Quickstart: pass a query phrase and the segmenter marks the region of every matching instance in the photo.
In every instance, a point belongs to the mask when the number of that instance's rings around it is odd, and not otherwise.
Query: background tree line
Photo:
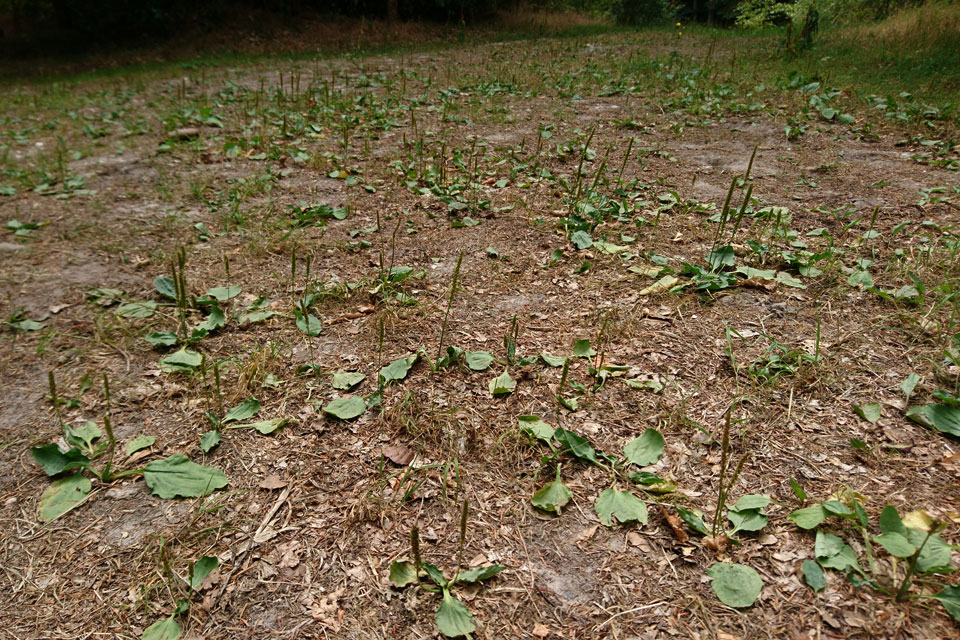
[[[324,0],[179,0],[0,0],[0,27],[9,36],[35,33],[58,34],[65,38],[96,38],[99,42],[135,40],[142,37],[170,35],[188,24],[206,23],[213,24],[230,14],[250,10],[265,11],[281,15],[338,18],[361,18],[394,21],[421,20],[448,23],[476,24],[489,20],[498,13],[522,9],[572,11],[608,17],[619,24],[640,26],[675,21],[754,27],[784,24],[801,16],[813,5],[826,17],[859,19],[884,16],[899,8],[922,4],[925,0],[345,0],[335,3]]]

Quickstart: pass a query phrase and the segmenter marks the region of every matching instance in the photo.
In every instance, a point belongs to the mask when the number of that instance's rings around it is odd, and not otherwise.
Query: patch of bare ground
[[[810,590],[799,567],[814,556],[814,538],[786,518],[803,503],[790,487],[793,478],[816,503],[845,488],[858,493],[872,519],[889,503],[905,513],[919,508],[946,523],[943,539],[958,543],[957,440],[906,420],[901,381],[913,372],[921,377],[910,406],[937,389],[956,389],[957,367],[943,356],[956,330],[956,254],[957,172],[915,161],[921,149],[876,113],[854,104],[856,127],[813,119],[795,140],[783,135],[787,116],[797,117],[793,93],[715,77],[735,94],[685,90],[675,59],[657,57],[672,44],[644,34],[591,41],[549,40],[458,48],[424,54],[316,62],[271,62],[172,77],[84,80],[65,93],[34,88],[37,107],[6,94],[14,118],[1,125],[12,150],[65,148],[60,155],[21,153],[0,177],[15,193],[0,197],[0,219],[39,224],[27,238],[7,237],[0,253],[2,317],[27,317],[44,325],[36,331],[4,329],[0,373],[0,558],[8,605],[0,609],[0,635],[13,638],[136,637],[187,599],[193,606],[178,618],[186,637],[434,638],[438,594],[390,586],[390,563],[410,558],[410,530],[419,527],[422,558],[453,574],[459,556],[467,568],[499,563],[508,569],[481,586],[457,586],[483,638],[689,638],[954,637],[957,625],[931,600],[897,601],[828,570],[824,591]],[[65,423],[101,422],[107,409],[99,378],[109,375],[118,469],[133,469],[176,452],[225,471],[231,484],[204,499],[159,500],[137,475],[94,485],[88,499],[46,525],[37,519],[38,499],[51,482],[31,459],[30,448],[61,437],[46,386],[48,370],[57,376]],[[556,472],[547,447],[519,432],[516,416],[533,414],[579,434],[613,456],[648,427],[663,433],[665,454],[644,470],[676,483],[668,494],[633,487],[650,509],[646,525],[601,526],[593,503],[602,490],[627,482],[607,468],[561,457],[561,476],[574,496],[558,516],[535,509],[529,499]],[[228,283],[243,292],[222,304],[227,324],[189,345],[220,373],[167,374],[158,363],[175,348],[155,348],[142,339],[149,331],[179,331],[176,307],[153,288],[183,245],[189,299]],[[717,506],[724,415],[734,407],[729,457],[746,460],[730,496],[769,495],[769,523],[719,554],[689,530],[679,537],[664,517],[677,505],[712,515]],[[715,291],[649,289],[664,274],[688,283],[682,264],[704,265],[718,233],[715,218],[736,178],[732,206],[739,212],[749,183],[753,197],[728,242],[738,265],[789,272],[794,280],[739,276]],[[750,565],[764,582],[756,604],[738,611],[719,602],[704,571],[719,559]],[[200,440],[217,414],[253,395],[263,406],[256,419],[291,418],[272,435],[222,426],[222,444],[204,453]],[[571,357],[567,381],[537,354],[569,356],[577,339],[589,339],[605,363],[626,368],[595,387],[599,359]],[[495,354],[493,368],[477,373],[460,364],[433,371],[427,361],[448,345]],[[594,244],[578,250],[570,240],[579,198],[604,212],[589,229]],[[123,318],[96,288],[120,289],[124,300],[160,303],[151,318]],[[370,407],[356,420],[339,421],[321,411],[332,399],[350,395],[367,396]],[[377,388],[380,367],[423,349],[407,379]],[[885,293],[921,281],[929,293],[903,300],[848,281],[860,269]],[[308,294],[323,331],[309,338],[294,323],[301,299]],[[217,556],[220,568],[192,594],[189,566],[203,556]],[[505,369],[518,382],[514,393],[493,399],[487,383]],[[359,371],[367,378],[350,392],[331,387],[334,371]],[[141,433],[157,437],[153,447],[126,456],[125,445]],[[256,301],[276,315],[252,324],[239,319]],[[878,401],[883,415],[869,423],[850,409]],[[460,504],[471,504],[464,547],[458,550]],[[191,299],[187,325],[202,322],[209,309]],[[891,563],[882,555],[874,570],[888,588]],[[577,412],[558,406],[557,392],[580,399]],[[91,105],[90,118],[71,118],[76,99]],[[865,553],[861,540],[836,523],[856,552]],[[652,390],[626,386],[622,378],[651,382]],[[35,188],[49,178],[53,195]]]

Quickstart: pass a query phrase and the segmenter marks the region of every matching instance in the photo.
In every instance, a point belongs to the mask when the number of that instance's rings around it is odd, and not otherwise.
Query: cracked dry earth
[[[807,587],[800,566],[814,556],[814,537],[786,518],[791,511],[850,489],[874,519],[886,503],[940,519],[947,543],[960,543],[960,462],[957,439],[908,421],[901,380],[919,375],[910,405],[956,386],[958,367],[943,355],[956,343],[958,176],[915,137],[920,124],[893,124],[846,89],[832,99],[854,123],[805,118],[806,131],[788,140],[783,130],[821,88],[798,89],[738,68],[764,43],[720,44],[718,73],[697,74],[707,43],[691,40],[674,56],[667,35],[636,34],[465,46],[427,53],[176,68],[4,88],[0,219],[38,225],[0,243],[4,350],[0,359],[0,636],[12,638],[136,638],[187,599],[192,607],[177,618],[185,638],[434,638],[438,595],[388,581],[390,563],[411,558],[410,531],[417,525],[423,559],[447,570],[499,563],[507,568],[489,581],[453,589],[475,617],[477,638],[950,638],[958,627],[934,600],[900,602],[828,570],[822,592]],[[29,451],[61,437],[46,381],[53,371],[65,423],[76,427],[108,412],[100,378],[109,376],[117,469],[131,470],[176,453],[224,471],[230,484],[204,498],[166,500],[153,496],[140,474],[99,483],[81,503],[46,524],[38,518],[38,501],[50,482]],[[154,289],[183,246],[188,296],[230,284],[242,292],[221,304],[227,323],[188,347],[204,357],[203,371],[169,372],[159,362],[179,347],[152,347],[142,335],[178,331],[178,308]],[[665,453],[644,471],[666,479],[674,491],[656,492],[569,455],[546,460],[547,447],[519,430],[518,415],[537,415],[613,455],[650,427],[664,435]],[[721,472],[724,416],[731,407],[730,460],[745,460],[728,502],[750,493],[771,497],[767,524],[719,553],[691,530],[669,524],[677,506],[714,514]],[[778,270],[793,277],[737,275],[717,290],[695,290],[682,263],[706,265],[731,182],[741,177],[730,204],[745,215],[722,231],[738,266]],[[756,604],[739,610],[720,603],[705,572],[719,559],[751,566],[764,582]],[[423,348],[421,359],[358,418],[343,422],[320,411],[336,397],[376,394],[379,368]],[[222,427],[219,447],[200,449],[209,418],[252,396],[262,404],[256,419],[291,419],[272,434]],[[615,484],[645,500],[649,521],[603,526],[593,506],[599,493]],[[530,496],[555,477],[557,463],[573,497],[558,516],[533,507]],[[433,371],[442,332],[445,346],[494,354],[493,366],[478,373],[460,363]],[[604,212],[589,231],[595,243],[579,250],[568,237],[577,198]],[[294,303],[310,293],[322,331],[311,338],[297,327]],[[571,356],[563,395],[579,398],[576,412],[557,405],[562,372],[535,355]],[[205,555],[218,558],[219,566],[191,593],[190,566]],[[862,558],[865,546],[850,525],[827,521],[822,529],[842,535]],[[357,371],[367,378],[351,391],[333,389],[331,373]],[[493,398],[487,384],[506,369],[516,383],[513,393]],[[157,301],[147,318],[118,316],[120,303]],[[589,370],[602,364],[623,366],[597,388]],[[259,300],[274,315],[256,323],[239,319]],[[138,435],[155,436],[155,444],[127,456],[125,447]],[[870,423],[850,408],[875,402],[882,415]],[[877,554],[877,580],[890,585],[890,557]],[[926,289],[909,300],[887,293],[920,281]],[[465,547],[458,550],[461,504],[470,505]],[[572,358],[574,341],[588,339],[598,355]],[[195,327],[207,312],[199,303],[184,319]],[[13,328],[24,317],[43,325],[34,331]],[[656,284],[672,273],[678,292]],[[806,504],[791,489],[791,479],[805,489]],[[118,289],[116,301],[92,289]]]

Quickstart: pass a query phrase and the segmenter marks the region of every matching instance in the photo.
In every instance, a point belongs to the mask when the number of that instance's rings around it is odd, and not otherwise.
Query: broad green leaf
[[[40,499],[38,507],[38,514],[40,521],[49,522],[83,502],[92,489],[91,481],[81,474],[77,473],[56,480],[45,490]]]
[[[629,441],[624,448],[624,457],[628,462],[641,467],[651,465],[657,462],[663,453],[665,442],[663,437],[660,432],[653,428],[648,428],[642,435]]]
[[[218,558],[211,556],[203,556],[194,564],[191,570],[190,583],[192,589],[197,590],[201,586],[203,581],[214,569],[218,568],[219,564]]]
[[[194,463],[181,454],[174,454],[165,459],[152,461],[144,468],[144,478],[152,493],[160,498],[169,499],[179,497],[191,498],[204,496],[226,486],[228,482],[226,475],[218,469]]]
[[[87,421],[84,425],[76,428],[64,424],[65,440],[69,445],[83,449],[89,452],[92,450],[94,442],[103,436],[102,432],[93,421]]]
[[[648,515],[645,503],[629,491],[620,491],[613,488],[609,488],[600,493],[594,505],[597,514],[602,524],[609,527],[613,526],[613,518],[615,517],[619,523],[637,522],[642,525],[647,524]]]
[[[559,515],[562,509],[573,497],[572,491],[558,479],[555,480],[545,485],[534,494],[531,501],[534,506],[545,511],[554,513]]]
[[[221,443],[221,436],[217,430],[211,430],[204,433],[201,438],[200,445],[201,450],[205,453],[207,453]]]
[[[357,372],[337,372],[333,374],[332,385],[334,389],[343,390],[349,390],[361,383],[366,377],[364,374]]]
[[[579,230],[570,235],[570,241],[576,246],[578,250],[582,250],[590,248],[593,243],[593,239],[591,235],[585,231]]]
[[[230,409],[222,421],[224,423],[235,421],[247,420],[255,415],[260,411],[261,405],[257,399],[251,397]]]
[[[879,518],[879,524],[880,528],[883,533],[896,533],[907,537],[907,530],[902,521],[895,507],[891,505],[886,505],[882,511]]]
[[[356,396],[337,398],[321,408],[324,413],[342,420],[350,420],[358,417],[364,413],[367,407],[365,402],[362,397]]]
[[[857,562],[856,556],[851,547],[845,543],[842,539],[835,535],[821,531],[817,531],[814,553],[817,560],[823,567],[840,570],[853,569],[860,573],[860,568]]]
[[[826,519],[827,513],[823,507],[819,505],[815,505],[810,507],[800,509],[789,514],[788,518],[795,523],[798,527],[809,530],[815,528]]]
[[[154,301],[141,301],[123,304],[114,311],[116,315],[124,318],[137,319],[149,318],[155,314],[158,304]]]
[[[457,582],[469,584],[489,579],[507,568],[499,564],[487,565],[489,566],[479,567],[461,572],[457,578]]]
[[[422,566],[431,580],[440,587],[447,587],[447,581],[441,569],[440,569],[435,565],[431,563],[423,563]]]
[[[554,435],[555,429],[538,416],[532,415],[522,415],[517,418],[518,425],[521,431],[550,445]]]
[[[702,535],[710,535],[710,533],[702,519],[702,514],[697,510],[689,510],[679,506],[675,505],[675,507],[681,519],[693,530]]]
[[[576,397],[565,397],[558,394],[557,399],[559,404],[563,407],[567,409],[572,412],[576,412],[579,408],[579,404]]]
[[[472,615],[465,605],[450,594],[448,590],[444,589],[442,601],[436,612],[436,626],[445,637],[458,637],[473,633],[476,629]]]
[[[801,289],[806,289],[806,285],[800,280],[788,272],[780,271],[776,275],[775,280],[779,283],[789,287]]]
[[[916,547],[910,543],[908,539],[899,533],[891,532],[873,536],[874,541],[879,544],[890,554],[898,558],[906,558],[912,556],[916,551]]]
[[[874,402],[862,405],[852,405],[853,411],[861,418],[871,423],[876,423],[880,418],[882,414],[882,409],[879,403]]]
[[[137,451],[151,447],[156,441],[156,437],[154,436],[141,434],[136,437],[126,445],[126,453],[128,457]]]
[[[858,268],[847,280],[847,284],[853,286],[859,285],[868,289],[874,286],[873,278],[869,272]]]
[[[900,383],[900,388],[908,399],[913,392],[921,377],[915,373],[911,373]]]
[[[654,393],[659,393],[664,390],[664,385],[659,380],[653,379],[625,379],[624,382],[628,387],[638,389],[648,390]]]
[[[553,367],[562,367],[567,358],[554,356],[546,352],[540,352],[539,356],[548,366]]]
[[[202,357],[198,352],[183,348],[160,360],[160,367],[163,372],[170,373],[192,373],[202,363]]]
[[[278,429],[283,426],[291,420],[290,418],[275,418],[251,423],[247,423],[227,426],[226,429],[240,429],[249,428],[254,429],[264,435],[270,435]]]
[[[395,561],[390,565],[389,572],[389,580],[396,587],[401,588],[417,581],[417,572],[415,566],[411,563],[407,561]]]
[[[845,504],[836,500],[827,500],[822,503],[822,506],[827,513],[844,517],[850,517],[855,515],[853,511]]]
[[[53,476],[71,469],[89,467],[90,459],[84,455],[76,448],[72,448],[64,454],[56,444],[52,443],[47,445],[31,448],[31,454],[35,462],[40,465],[48,476]]]
[[[937,593],[930,596],[941,603],[947,611],[951,617],[960,622],[960,586],[947,586]]]
[[[308,313],[305,319],[302,313],[296,311],[296,319],[295,323],[298,329],[305,334],[311,337],[317,337],[322,331],[322,324],[320,320],[312,314]]]
[[[380,370],[379,374],[379,378],[382,385],[386,385],[392,382],[405,379],[412,367],[419,358],[419,354],[412,354],[396,360]]]
[[[177,640],[181,634],[181,629],[175,618],[171,617],[159,620],[145,629],[142,635],[142,640]]]
[[[558,441],[563,447],[578,458],[592,462],[598,466],[602,466],[596,456],[595,450],[588,440],[571,431],[558,427],[554,433],[554,439]]]
[[[714,271],[724,267],[732,267],[735,263],[735,256],[733,247],[730,245],[724,245],[708,253],[706,257],[706,261]]]
[[[278,314],[276,312],[268,310],[259,310],[244,314],[239,317],[239,323],[241,327],[245,327],[251,324],[259,323]]]
[[[46,325],[28,318],[20,320],[6,322],[13,329],[23,331],[38,331],[44,328]]]
[[[721,601],[728,606],[740,608],[751,606],[757,599],[763,587],[763,583],[760,577],[753,568],[744,565],[721,562],[717,562],[706,571],[707,575],[712,578],[711,587]]]
[[[816,561],[807,559],[802,566],[805,583],[815,592],[821,591],[826,585],[826,580],[825,575],[821,567]]]
[[[208,290],[205,295],[206,297],[215,299],[221,302],[227,301],[240,294],[242,290],[240,286],[235,286],[219,287],[215,287]]]
[[[960,408],[953,407],[941,404],[927,404],[911,408],[906,414],[909,419],[923,426],[956,436],[960,438]]]
[[[483,371],[489,368],[494,359],[493,355],[485,351],[469,351],[464,354],[467,367],[474,371]]]
[[[226,324],[226,317],[218,305],[215,304],[211,306],[210,312],[206,319],[198,325],[195,329],[196,330],[208,332],[212,332],[222,327]]]
[[[731,507],[733,510],[742,511],[748,510],[763,509],[772,502],[771,498],[762,495],[754,494],[748,494],[743,496]]]
[[[161,332],[152,332],[143,336],[145,341],[154,346],[174,346],[178,341],[178,337],[175,333],[167,331]]]
[[[162,296],[172,300],[177,300],[175,282],[170,278],[165,276],[157,276],[154,280],[155,289]]]
[[[491,380],[488,386],[492,396],[499,396],[508,395],[514,391],[516,387],[516,382],[509,374],[506,369],[502,374]]]
[[[760,531],[768,522],[768,518],[760,509],[753,509],[737,510],[730,508],[727,512],[727,517],[734,526],[730,534],[740,531]]]
[[[951,571],[950,566],[952,558],[952,549],[938,534],[933,534],[924,542],[927,532],[909,528],[906,535],[910,543],[916,547],[923,545],[922,551],[918,557],[916,568],[921,573],[945,573]]]
[[[577,357],[590,357],[596,355],[596,351],[591,348],[589,339],[580,339],[575,342],[573,349],[573,355]]]

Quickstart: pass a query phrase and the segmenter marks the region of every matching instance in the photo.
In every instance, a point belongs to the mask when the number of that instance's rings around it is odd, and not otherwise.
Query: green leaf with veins
[[[708,576],[712,578],[711,587],[721,601],[731,607],[742,608],[751,606],[759,596],[763,586],[763,582],[755,570],[745,565],[721,562],[717,562],[706,571]]]
[[[40,521],[49,522],[83,502],[89,494],[92,488],[91,481],[81,474],[77,473],[56,480],[45,490],[40,499],[38,507],[38,514]]]
[[[663,454],[665,443],[664,439],[660,432],[653,428],[648,428],[643,434],[627,443],[624,448],[624,456],[627,462],[634,464],[641,467],[651,465],[657,462]]]
[[[153,494],[164,499],[179,497],[191,498],[204,496],[226,486],[228,482],[226,475],[218,469],[194,463],[181,454],[174,454],[165,459],[152,461],[144,467],[144,479]]]
[[[235,421],[247,420],[255,415],[260,411],[261,405],[257,399],[251,397],[238,405],[231,408],[227,413],[222,422],[225,423]]]
[[[599,495],[595,503],[595,510],[602,524],[609,527],[613,526],[614,517],[621,523],[637,522],[641,524],[647,524],[648,515],[645,503],[629,491],[622,491],[612,488],[608,488]]]
[[[463,636],[473,633],[476,629],[472,615],[463,603],[450,594],[447,589],[443,589],[443,599],[436,613],[436,626],[445,637],[456,637]]]
[[[415,566],[411,563],[407,561],[395,561],[390,565],[389,572],[389,580],[396,588],[401,588],[417,581],[417,572]]]

